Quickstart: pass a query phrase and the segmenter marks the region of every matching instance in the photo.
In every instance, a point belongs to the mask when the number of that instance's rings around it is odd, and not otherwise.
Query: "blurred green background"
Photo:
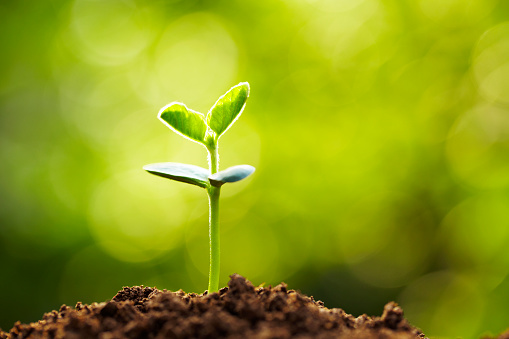
[[[430,336],[475,338],[484,333],[498,333],[509,326],[509,6],[508,0],[285,0],[232,1],[66,0],[34,1],[1,1],[0,7],[0,327],[7,331],[17,319],[29,323],[65,303],[102,301],[112,297],[122,286],[140,284],[202,293],[207,284],[208,262],[207,196],[201,189],[146,174],[140,167],[148,163],[171,161],[207,166],[205,149],[176,135],[155,118],[159,109],[171,101],[181,101],[205,114],[221,94],[240,81],[249,81],[252,91],[245,110],[235,125],[220,140],[221,168],[244,163],[258,167],[253,179],[223,188],[221,204],[222,286],[235,271],[257,284],[286,282],[293,288],[353,314],[381,314],[384,303],[394,299],[402,305],[410,321]]]

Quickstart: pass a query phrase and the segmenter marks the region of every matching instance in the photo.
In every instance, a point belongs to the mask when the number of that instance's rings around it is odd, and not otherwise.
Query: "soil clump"
[[[241,339],[258,338],[348,338],[352,339],[389,338],[403,339],[425,338],[424,334],[418,329],[410,325],[403,315],[403,310],[394,302],[386,304],[381,317],[371,317],[364,315],[354,317],[340,309],[328,309],[320,302],[290,289],[283,283],[274,287],[255,287],[241,275],[233,274],[227,286],[216,293],[185,293],[181,290],[175,292],[140,286],[123,288],[110,301],[88,305],[78,302],[74,308],[63,305],[60,310],[46,313],[40,321],[29,324],[16,323],[9,332],[0,332],[0,339],[13,338],[100,338],[104,339],[123,338],[235,338]]]

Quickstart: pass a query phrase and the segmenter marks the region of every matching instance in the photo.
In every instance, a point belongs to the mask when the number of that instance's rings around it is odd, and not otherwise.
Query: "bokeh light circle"
[[[74,53],[82,59],[92,64],[105,65],[114,65],[126,63],[132,60],[152,42],[155,32],[151,26],[154,14],[142,7],[132,0],[111,0],[107,1],[93,0],[76,0],[72,8],[70,20],[70,31],[67,41]]]
[[[237,46],[228,32],[223,26],[220,21],[210,14],[202,13],[195,13],[183,17],[169,25],[158,42],[155,52],[154,64],[159,84],[164,91],[168,98],[175,98],[191,107],[205,98],[210,98],[210,107],[217,99],[216,91],[223,91],[223,93],[232,86],[237,72],[238,56]]]
[[[370,89],[376,77],[376,69],[388,59],[393,52],[393,47],[389,40],[382,47],[381,41],[385,35],[387,26],[386,19],[382,14],[384,10],[377,12],[379,1],[365,1],[357,6],[353,6],[338,13],[327,10],[327,14],[321,13],[304,25],[298,32],[293,40],[289,53],[289,65],[291,77],[296,88],[302,95],[312,102],[328,106],[341,106],[354,100],[360,95]],[[340,3],[337,8],[342,8]]]
[[[184,222],[187,215],[190,201],[186,201],[185,189],[181,191],[178,185],[172,185],[169,190],[169,180],[165,181],[161,178],[149,175],[140,169],[115,175],[103,182],[96,190],[91,199],[89,216],[91,232],[103,250],[119,260],[133,262],[149,261],[167,252],[180,242],[180,227]]]
[[[478,286],[468,278],[448,271],[439,271],[422,276],[407,286],[398,299],[404,310],[406,318],[414,325],[425,330],[427,336],[432,337],[443,338],[475,338],[485,312],[483,296]]]
[[[438,20],[449,21],[448,24],[461,25],[468,23],[473,23],[485,17],[495,8],[497,1],[495,0],[471,0],[467,1],[461,0],[419,0],[417,3],[420,9],[425,16],[433,20]]]
[[[128,74],[119,68],[102,75],[94,72],[93,67],[78,65],[69,65],[59,77],[60,109],[62,117],[68,125],[69,129],[77,132],[100,151],[106,147],[108,139],[119,120],[124,119],[127,114],[134,111],[137,103],[134,99],[136,94],[129,81]],[[153,116],[157,115],[156,111]]]
[[[460,181],[477,188],[488,189],[498,189],[509,186],[509,159],[507,155],[509,151],[509,112],[505,109],[488,105],[480,105],[459,117],[451,129],[446,144],[446,153],[448,161],[453,172]]]
[[[485,193],[469,199],[454,207],[444,219],[441,226],[441,240],[447,251],[448,259],[456,271],[482,276],[482,283],[485,288],[491,289],[497,286],[509,273],[509,234],[509,198],[503,194],[489,194]]]
[[[509,54],[509,22],[505,22],[490,29],[483,34],[478,43],[474,52],[473,59],[473,73],[481,94],[490,101],[494,102],[509,103],[509,58],[507,57]]]

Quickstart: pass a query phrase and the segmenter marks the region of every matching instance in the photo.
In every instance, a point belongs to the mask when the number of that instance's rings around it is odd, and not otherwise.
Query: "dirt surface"
[[[324,338],[399,338],[425,338],[424,334],[409,324],[404,318],[402,309],[393,302],[386,304],[381,317],[370,317],[363,315],[356,318],[340,309],[327,309],[321,301],[316,301],[293,290],[288,290],[284,283],[274,287],[255,287],[248,281],[239,275],[232,275],[227,287],[216,293],[198,295],[193,293],[186,294],[182,291],[173,292],[147,287],[125,287],[114,296],[110,301],[88,305],[79,303],[73,308],[64,305],[57,311],[46,313],[40,321],[26,325],[16,323],[9,333],[0,331],[0,338],[102,338],[106,339],[121,338]]]

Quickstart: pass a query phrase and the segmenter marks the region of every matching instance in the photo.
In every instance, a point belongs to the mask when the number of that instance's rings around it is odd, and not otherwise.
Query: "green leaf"
[[[244,107],[249,94],[249,85],[246,81],[233,87],[226,93],[218,99],[207,115],[207,125],[216,133],[218,138],[231,126],[240,115]]]
[[[234,166],[227,169],[208,176],[211,184],[218,187],[225,183],[229,183],[239,181],[247,177],[252,174],[255,170],[254,166],[246,165],[237,165],[239,166]]]
[[[203,114],[190,109],[184,104],[176,102],[172,102],[164,107],[159,111],[159,119],[177,133],[193,141],[201,143],[205,143],[205,134],[207,130],[207,126],[205,122],[205,118]]]
[[[208,177],[210,173],[208,170],[201,167],[187,164],[167,162],[168,163],[157,163],[146,165],[142,168],[151,173],[156,175],[174,180],[191,184],[206,188],[209,186]]]

